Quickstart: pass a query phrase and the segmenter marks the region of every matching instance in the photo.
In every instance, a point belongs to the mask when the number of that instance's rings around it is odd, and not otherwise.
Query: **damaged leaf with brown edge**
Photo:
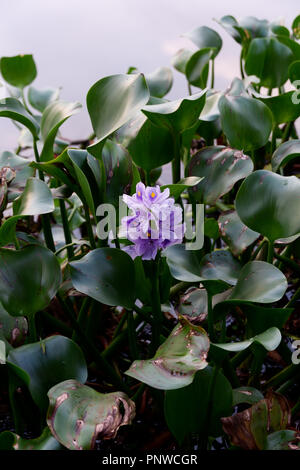
[[[206,177],[199,184],[191,189],[191,192],[196,199],[207,204],[213,204],[222,196],[230,191],[236,182],[248,176],[253,170],[253,164],[251,158],[244,154],[242,151],[223,146],[212,146],[203,148],[193,156],[187,168],[188,176]]]
[[[180,321],[163,344],[158,349],[155,355],[152,359],[144,360],[136,360],[125,373],[130,376],[157,389],[170,390],[181,388],[191,384],[197,371],[205,368],[207,365],[206,359],[210,344],[208,336],[205,331],[201,327],[193,325],[181,316]]]
[[[70,450],[88,450],[93,449],[97,437],[104,439],[111,439],[115,437],[120,427],[131,423],[135,415],[135,404],[123,392],[115,392],[106,394],[98,393],[93,389],[74,380],[68,380],[58,384],[50,389],[48,393],[50,403],[47,416],[47,423],[55,439]]]
[[[290,408],[287,400],[284,396],[274,392],[269,392],[264,399],[259,401],[251,407],[230,417],[222,418],[223,429],[230,437],[233,444],[247,450],[262,450],[266,448],[268,434],[287,428],[290,423]]]
[[[245,225],[240,219],[236,211],[232,211],[221,214],[218,220],[219,230],[222,238],[228,246],[232,252],[234,256],[238,256],[249,246],[256,240],[259,238],[260,234],[252,230]]]

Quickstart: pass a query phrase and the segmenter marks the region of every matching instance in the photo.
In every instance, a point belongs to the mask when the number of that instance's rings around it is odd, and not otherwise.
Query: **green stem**
[[[21,89],[21,96],[23,104],[27,112],[31,115],[32,115],[32,113],[29,108],[26,101],[24,91],[25,90]]]
[[[290,268],[295,272],[299,274],[300,274],[300,266],[294,261],[284,256],[274,253],[275,258],[279,260],[284,264]]]
[[[214,70],[214,59],[212,59],[211,62],[211,87],[213,90],[214,86],[214,79],[215,75]]]
[[[129,310],[127,318],[128,331],[129,347],[131,355],[133,360],[139,359],[140,355],[139,354],[137,341],[136,332],[136,328],[134,324],[133,312]]]
[[[187,81],[188,91],[189,95],[191,96],[192,95],[192,91],[190,83]]]
[[[68,259],[70,259],[75,256],[74,255],[74,251],[72,243],[72,237],[69,225],[68,220],[67,212],[64,200],[59,198],[59,202],[61,215],[63,226],[64,235],[67,248]]]
[[[274,246],[273,242],[269,240],[268,243],[268,249],[267,262],[271,264],[273,264],[274,252]]]
[[[96,244],[92,227],[89,210],[88,205],[85,203],[83,203],[84,210],[85,214],[86,225],[88,234],[88,236],[92,250],[96,248]]]
[[[272,134],[271,147],[271,154],[272,156],[276,149],[276,125],[274,125]]]
[[[50,218],[49,214],[41,214],[41,219],[44,235],[46,245],[51,251],[55,252],[55,245],[52,233]],[[36,139],[33,139],[33,145],[36,163],[40,162],[39,152],[38,151],[37,146]],[[44,181],[44,177],[43,172],[39,170],[38,172],[39,174],[39,178],[43,181]]]
[[[297,414],[300,410],[300,400],[298,400],[298,401],[294,406],[291,411],[292,416],[296,416]]]
[[[214,366],[208,390],[208,402],[205,419],[205,424],[203,428],[204,430],[201,441],[201,450],[207,450],[208,437],[209,429],[209,424],[211,420],[211,415],[213,406],[214,390],[218,373],[220,367],[217,365]]]
[[[262,249],[268,242],[268,241],[265,237],[260,243],[251,257],[251,260],[255,260],[259,253]]]
[[[156,258],[152,263],[152,301],[153,319],[154,323],[152,329],[152,337],[151,350],[153,354],[158,347],[160,343],[160,337],[162,326],[163,320],[163,316],[161,310],[160,292],[159,285],[159,268],[160,260],[159,255]]]
[[[242,79],[246,78],[245,77],[243,69],[243,61],[242,54],[243,50],[241,50],[240,57],[240,71]]]
[[[300,286],[296,291],[293,296],[290,300],[285,306],[284,308],[287,308],[294,307],[297,301],[300,297]]]
[[[212,299],[212,295],[207,289],[207,298],[208,322],[208,332],[210,340],[210,341],[214,341],[214,325],[213,316]]]
[[[263,388],[266,389],[271,388],[275,389],[279,387],[280,385],[296,375],[298,375],[300,371],[300,365],[291,364],[284,369],[274,376],[264,384],[263,383]]]
[[[35,319],[35,315],[33,314],[29,315],[28,315],[27,319],[28,323],[29,335],[29,339],[30,343],[38,342],[37,341],[37,335]]]
[[[176,184],[179,180],[180,182],[181,174],[181,135],[174,132],[173,135],[174,156],[174,158],[172,162],[172,168],[173,184]]]
[[[169,297],[172,298],[176,296],[179,292],[188,287],[191,286],[191,282],[190,282],[183,281],[176,284],[170,288],[170,293]]]
[[[283,132],[282,139],[282,143],[286,142],[289,138],[292,130],[293,128],[294,121],[290,121],[292,122],[287,123]]]
[[[123,382],[112,366],[111,366],[101,354],[98,349],[90,340],[77,322],[77,320],[72,310],[62,298],[60,294],[56,294],[58,299],[62,305],[68,317],[73,328],[82,342],[85,347],[90,353],[94,358],[100,369],[108,375],[114,385],[120,388],[127,393],[130,391],[126,385]]]

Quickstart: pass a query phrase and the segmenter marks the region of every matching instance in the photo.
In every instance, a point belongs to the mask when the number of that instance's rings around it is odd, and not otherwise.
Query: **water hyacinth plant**
[[[84,140],[71,143],[61,132],[61,125],[81,109],[81,104],[63,101],[58,89],[39,89],[32,85],[38,72],[32,54],[1,58],[0,69],[7,96],[0,101],[0,117],[11,119],[21,131],[15,151],[4,151],[0,156],[0,372],[1,376],[0,441],[1,450],[63,450],[166,449],[185,450],[246,449],[251,450],[300,449],[299,419],[300,415],[300,200],[299,162],[300,72],[299,15],[289,29],[277,23],[250,17],[239,20],[227,15],[217,21],[240,47],[240,77],[234,77],[226,90],[214,89],[222,37],[212,29],[203,25],[184,35],[191,41],[191,48],[178,51],[172,60],[172,67],[186,77],[187,95],[172,101],[165,97],[173,84],[173,70],[165,66],[145,75],[132,66],[126,73],[100,78],[87,92],[86,106],[91,120],[91,135]]]

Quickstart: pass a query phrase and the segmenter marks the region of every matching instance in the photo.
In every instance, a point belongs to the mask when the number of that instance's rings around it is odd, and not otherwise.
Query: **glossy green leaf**
[[[268,351],[272,351],[276,349],[279,345],[281,341],[281,334],[278,328],[273,327],[262,333],[258,335],[248,339],[244,341],[228,343],[220,343],[214,344],[215,347],[220,348],[227,351],[233,352],[237,352],[242,351],[250,346],[254,343],[258,343],[264,347]]]
[[[290,66],[289,67],[288,73],[291,83],[292,83],[300,78],[300,60],[298,60],[293,62],[292,62]]]
[[[221,18],[221,19],[217,21],[234,39],[237,43],[242,43],[243,41],[246,37],[246,33],[244,29],[242,28],[234,17],[230,15],[226,15]]]
[[[28,439],[23,438],[15,433],[9,431],[5,431],[0,434],[0,450],[19,450],[24,451],[28,450],[32,451],[36,450],[41,451],[64,450],[60,443],[52,436],[51,432],[47,426],[38,438]]]
[[[41,154],[40,159],[42,161],[48,161],[53,159],[53,147],[55,138],[60,127],[69,117],[76,113],[80,110],[81,106],[78,102],[71,103],[62,101],[52,101],[46,108],[43,113],[41,123],[41,131],[42,137],[44,144]]]
[[[260,235],[259,233],[252,230],[245,225],[240,219],[236,211],[232,211],[221,214],[218,220],[219,230],[222,238],[228,246],[233,254],[236,256],[240,255],[244,250],[258,239]]]
[[[256,75],[260,80],[260,85],[271,89],[274,88],[278,88],[286,82],[288,78],[288,68],[293,60],[293,55],[290,49],[273,37],[256,38],[252,40],[249,47],[245,63],[245,70],[248,75]]]
[[[87,368],[83,353],[78,345],[70,339],[63,336],[55,335],[42,340],[38,342],[25,345],[10,351],[7,360],[9,366],[26,384],[34,401],[43,413],[47,412],[48,404],[47,392],[50,388],[63,381],[69,379],[74,379],[83,383],[87,380]]]
[[[213,379],[213,368],[209,367],[197,373],[192,384],[184,388],[177,390],[168,390],[165,395],[165,416],[168,427],[181,446],[188,435],[199,436],[207,435],[217,437],[222,433],[222,429],[220,419],[225,416],[231,415],[232,411],[232,389],[230,383],[219,370],[214,380],[213,392],[209,393],[211,383]]]
[[[31,106],[35,109],[42,113],[49,104],[59,99],[60,92],[60,88],[49,88],[40,90],[32,86],[28,90],[28,100]]]
[[[178,50],[176,54],[173,56],[172,60],[172,64],[176,70],[184,74],[185,74],[186,69],[186,65],[189,60],[193,54],[193,51],[189,50],[185,48],[181,48],[183,49]]]
[[[168,129],[158,127],[144,116],[144,122],[137,134],[137,135],[132,138],[128,146],[128,150],[134,162],[148,172],[153,169],[163,165],[171,161],[174,157],[173,142],[171,134]]]
[[[113,248],[99,248],[90,252],[79,260],[71,262],[69,266],[73,285],[78,291],[87,295],[104,304],[115,306],[119,305],[127,308],[131,308],[135,300],[134,273],[134,265],[133,261],[128,254],[121,250]]]
[[[129,194],[133,179],[133,167],[131,158],[127,150],[119,144],[109,140],[107,140],[103,148],[102,155],[106,177],[106,189],[105,193],[106,201],[117,206],[119,205],[119,197],[128,192]]]
[[[249,176],[242,184],[238,192],[236,199],[236,209],[241,220],[250,228],[266,236],[269,240],[273,242],[277,239],[290,237],[300,232],[300,214],[298,208],[298,203],[300,195],[300,181],[294,176],[288,177],[278,175],[272,172],[265,170],[258,170]]]
[[[277,268],[269,263],[262,261],[251,261],[244,266],[241,271],[237,282],[229,298],[229,299],[233,299],[257,302],[262,303],[271,303],[280,300],[284,294],[287,288],[287,280],[283,273]]]
[[[189,83],[199,88],[205,88],[207,84],[208,75],[209,69],[209,62],[212,58],[216,49],[209,48],[205,48],[195,52],[192,56],[191,56],[186,65],[185,73]]]
[[[300,15],[299,15],[293,20],[292,27],[293,33],[296,39],[300,39]]]
[[[170,197],[172,197],[176,200],[185,189],[192,187],[200,183],[203,178],[194,176],[184,178],[177,183],[175,184],[170,184],[161,186],[161,191],[165,190],[163,189],[169,188],[170,192]]]
[[[204,369],[207,365],[206,359],[209,348],[209,340],[205,331],[200,327],[193,325],[184,319],[175,327],[167,339],[158,349],[152,359],[144,360],[136,360],[126,372],[126,374],[157,389],[170,390],[185,387],[193,382],[195,374],[198,370]]]
[[[259,100],[263,103],[269,108],[272,113],[274,121],[278,124],[284,123],[291,122],[297,119],[300,115],[300,103],[295,102],[293,99],[294,91],[290,91],[276,96],[263,97],[259,96]]]
[[[280,42],[288,47],[289,47],[293,54],[293,61],[300,60],[300,44],[296,41],[286,36],[282,35],[280,36],[277,37],[277,38]]]
[[[28,245],[17,251],[1,248],[0,251],[0,276],[1,280],[0,287],[0,300],[4,307],[11,315],[18,316],[23,315],[28,316],[46,308],[56,293],[61,283],[61,273],[59,264],[54,254],[46,248],[36,245]]]
[[[98,139],[96,143],[89,147],[90,153],[99,158],[100,156],[98,151],[100,142],[122,126],[134,116],[149,100],[149,91],[144,76],[140,74],[120,75],[107,76],[95,83],[90,89],[87,95],[87,106],[94,131]]]
[[[209,90],[207,94],[206,99],[205,105],[200,115],[200,120],[203,121],[215,121],[219,118],[220,114],[219,107],[218,109],[218,104],[219,100],[222,95],[220,92],[215,92],[211,90]]]
[[[30,178],[27,179],[26,185],[21,195],[13,202],[13,211],[14,215],[7,219],[0,227],[0,246],[5,245],[14,239],[15,233],[15,229],[18,219],[22,216],[33,216],[53,212],[54,208],[54,201],[50,190],[45,182],[36,178]]]
[[[190,39],[199,49],[210,48],[214,49],[212,58],[215,58],[219,52],[222,46],[222,40],[219,34],[214,30],[208,27],[204,26],[200,26],[189,32],[184,34],[184,36]]]
[[[241,151],[222,146],[213,146],[203,148],[193,156],[188,165],[187,172],[189,176],[205,177],[198,185],[193,187],[192,193],[196,200],[212,205],[222,196],[230,191],[236,182],[250,174],[253,170],[253,164],[251,158],[246,155]]]
[[[192,95],[185,98],[159,104],[149,105],[145,106],[142,110],[147,117],[157,126],[166,128],[172,132],[180,133],[194,125],[197,121],[204,106],[206,90],[200,92]]]
[[[173,77],[171,69],[167,67],[160,67],[156,69],[151,73],[145,74],[145,78],[150,92],[150,95],[156,97],[161,98],[167,94],[170,90],[172,86],[173,82]]]
[[[135,404],[123,392],[116,392],[105,394],[99,393],[93,389],[80,383],[75,380],[67,380],[51,388],[48,393],[50,404],[47,417],[47,422],[50,429],[55,438],[63,445],[71,450],[88,450],[93,449],[97,437],[104,439],[111,439],[115,437],[120,427],[131,423],[135,415]]]
[[[37,72],[35,63],[32,55],[20,55],[12,57],[2,57],[0,61],[0,65],[1,73],[5,81],[11,85],[18,88],[22,89],[31,83],[36,78]]]
[[[219,229],[218,222],[213,218],[206,218],[204,222],[204,235],[211,239],[216,240],[219,238]]]
[[[219,102],[219,106],[222,128],[232,147],[245,151],[254,150],[263,146],[266,144],[271,133],[273,120],[271,112],[267,106],[261,102],[253,98],[242,96],[235,96],[225,95],[220,98]]]
[[[240,263],[233,257],[229,251],[219,250],[213,252],[206,255],[200,260],[196,251],[186,249],[185,245],[181,245],[175,245],[170,247],[165,250],[165,254],[172,276],[176,279],[189,282],[202,281],[222,281],[234,285],[237,281],[241,267]]]
[[[8,97],[0,100],[0,117],[6,117],[13,120],[18,122],[28,128],[29,130],[35,138],[38,138],[39,129],[39,125],[35,119],[32,115],[28,113],[24,107],[18,99]]]
[[[286,164],[295,158],[298,158],[300,155],[300,142],[299,138],[294,140],[290,140],[280,145],[276,150],[272,156],[271,162],[272,164],[272,171],[277,172],[279,168],[283,168]]]
[[[15,347],[20,346],[25,340],[28,330],[28,324],[26,318],[22,316],[18,317],[13,317],[5,310],[0,303],[0,338],[6,340],[10,344]]]

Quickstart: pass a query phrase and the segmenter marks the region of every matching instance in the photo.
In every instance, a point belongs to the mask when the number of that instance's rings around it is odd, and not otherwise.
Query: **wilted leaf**
[[[206,359],[209,348],[209,340],[205,331],[200,327],[195,326],[191,324],[183,318],[180,323],[175,327],[167,339],[158,349],[155,355],[152,359],[135,361],[126,372],[126,374],[155,388],[166,390],[170,390],[184,387],[192,383],[195,373],[199,370],[204,369],[207,365]]]
[[[83,385],[75,380],[68,380],[58,384],[49,390],[48,394],[50,402],[47,418],[48,425],[54,437],[63,445],[71,450],[86,450],[93,449],[97,437],[104,439],[110,439],[115,437],[120,426],[130,424],[135,416],[135,404],[123,392],[116,392],[105,394],[99,393],[87,386]]]
[[[287,401],[285,397],[275,392],[270,392],[265,399],[258,402],[251,407],[230,417],[222,418],[223,428],[226,433],[230,436],[233,444],[247,450],[261,450],[266,448],[267,442],[267,434],[284,429],[289,425],[290,419],[290,409]]]

